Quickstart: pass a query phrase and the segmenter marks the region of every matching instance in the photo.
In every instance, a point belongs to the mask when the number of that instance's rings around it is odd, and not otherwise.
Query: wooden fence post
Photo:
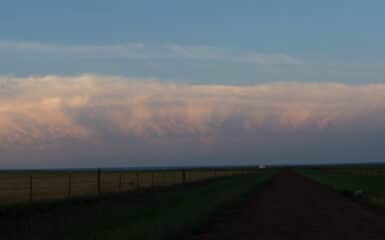
[[[101,170],[99,167],[97,170],[97,187],[98,195],[102,194],[101,193]]]
[[[30,175],[29,182],[29,202],[32,203],[33,199],[33,177],[34,176]]]
[[[136,189],[139,189],[140,187],[140,181],[139,183],[140,179],[139,176],[139,172],[135,172],[136,178]]]
[[[122,192],[122,172],[120,172],[119,177],[119,192]]]
[[[182,170],[182,184],[185,184],[186,182],[186,171],[184,170]]]
[[[70,171],[68,174],[68,191],[67,195],[69,199],[70,198],[72,194],[72,188],[71,190],[72,186],[72,175]]]

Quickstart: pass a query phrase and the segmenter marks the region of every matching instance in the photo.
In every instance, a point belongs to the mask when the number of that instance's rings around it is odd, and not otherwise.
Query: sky
[[[101,1],[3,0],[0,14],[0,168],[104,167],[214,165],[383,162],[385,157],[385,32],[382,25],[385,21],[385,3],[381,1],[248,1],[213,0],[181,1]]]

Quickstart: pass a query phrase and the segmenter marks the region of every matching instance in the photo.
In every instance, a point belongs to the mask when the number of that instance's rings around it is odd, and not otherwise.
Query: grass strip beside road
[[[74,240],[79,239],[83,240],[90,239],[129,239],[142,240],[181,239],[187,236],[207,222],[211,216],[227,206],[240,199],[246,194],[268,179],[274,174],[275,170],[264,170],[255,174],[223,178],[202,183],[182,185],[164,188],[158,188],[151,190],[125,193],[117,195],[106,196],[100,199],[87,199],[80,201],[42,205],[7,210],[0,213],[0,239],[27,239],[31,240],[36,239],[42,240],[47,239],[69,239]]]
[[[330,171],[325,171],[321,169],[297,169],[298,172],[317,181],[331,186],[335,188],[336,190],[353,199],[374,207],[380,207],[385,209],[385,176],[366,176],[358,175],[347,173],[336,172]]]

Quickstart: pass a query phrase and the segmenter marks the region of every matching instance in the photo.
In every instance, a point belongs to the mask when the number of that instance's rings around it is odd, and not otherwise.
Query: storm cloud
[[[193,165],[273,163],[353,162],[365,160],[377,162],[383,160],[385,150],[385,84],[299,83],[270,83],[246,86],[181,84],[153,79],[139,79],[123,77],[90,75],[78,76],[0,77],[0,150],[3,156],[0,167],[41,167],[77,167],[147,165]]]

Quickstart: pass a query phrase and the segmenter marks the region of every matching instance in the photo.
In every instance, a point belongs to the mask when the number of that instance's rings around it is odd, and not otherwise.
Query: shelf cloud
[[[147,156],[144,161],[149,161],[150,156],[162,154],[166,157],[175,156],[169,163],[179,163],[174,152],[204,154],[212,158],[219,157],[214,153],[230,151],[235,154],[260,155],[273,162],[277,146],[283,154],[293,153],[299,147],[307,147],[315,151],[326,151],[331,145],[335,152],[341,154],[341,149],[359,145],[353,138],[365,138],[365,148],[371,148],[376,142],[375,152],[381,148],[376,140],[385,138],[385,84],[369,84],[353,85],[337,83],[270,83],[247,86],[181,84],[153,79],[141,79],[113,76],[81,75],[79,76],[49,76],[17,78],[4,76],[0,78],[0,150],[12,160],[12,153],[19,158],[29,156],[56,153],[56,159],[65,159],[70,149],[87,149],[91,146],[103,146],[104,157],[112,155],[116,146],[125,146],[131,153],[140,156],[139,152]],[[66,165],[58,160],[50,160],[52,165]],[[297,161],[307,161],[299,158],[299,152],[294,155]],[[65,148],[59,157],[61,148]],[[8,165],[13,166],[11,161]]]

